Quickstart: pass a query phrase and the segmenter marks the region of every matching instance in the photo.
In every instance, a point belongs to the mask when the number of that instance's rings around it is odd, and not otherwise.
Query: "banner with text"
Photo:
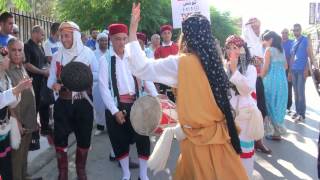
[[[210,22],[210,8],[209,1],[207,0],[171,0],[172,12],[173,24],[173,28],[181,28],[182,21],[189,15],[193,13],[198,13],[203,15],[209,19]]]

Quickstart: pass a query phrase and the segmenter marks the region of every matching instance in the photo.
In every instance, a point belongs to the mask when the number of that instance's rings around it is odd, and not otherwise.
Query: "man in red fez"
[[[113,50],[108,51],[106,55],[101,57],[100,61],[99,78],[99,87],[103,101],[107,108],[106,113],[106,122],[111,143],[117,160],[120,162],[122,170],[122,180],[130,180],[129,159],[129,150],[130,144],[134,143],[136,144],[139,160],[140,174],[139,178],[142,180],[148,180],[147,171],[147,163],[150,153],[150,142],[149,137],[140,135],[134,131],[130,121],[130,114],[131,108],[134,102],[140,95],[142,91],[139,87],[136,79],[132,74],[128,64],[129,54],[125,48],[125,46],[128,40],[128,29],[126,25],[122,24],[113,24],[109,26],[109,34],[111,42],[113,46]],[[148,89],[151,95],[156,96],[158,95],[156,90],[152,82],[146,82],[146,89]]]
[[[59,28],[59,32],[62,46],[53,56],[50,68],[50,72],[47,84],[47,86],[59,95],[59,96],[54,105],[54,143],[56,152],[58,169],[59,173],[58,180],[68,180],[68,138],[70,133],[74,133],[76,138],[77,146],[75,162],[78,180],[87,180],[86,167],[86,163],[90,146],[91,146],[91,135],[93,124],[93,110],[90,98],[92,97],[91,86],[88,90],[80,92],[75,92],[70,90],[64,86],[61,80],[61,74],[63,69],[68,63],[79,62],[91,67],[96,60],[96,58],[92,50],[84,45],[81,40],[81,35],[79,26],[73,22],[70,21],[62,22]],[[93,79],[97,78],[97,74],[93,72]]]
[[[155,59],[164,58],[168,57],[170,55],[174,55],[178,54],[179,49],[177,44],[172,41],[172,26],[170,25],[165,25],[161,26],[160,30],[162,41],[162,43],[160,47],[156,49],[156,50],[154,54]],[[159,93],[167,95],[171,101],[175,101],[174,95],[173,94],[172,89],[167,86],[162,84],[158,84]]]
[[[161,25],[160,31],[162,39],[162,43],[160,47],[155,51],[155,59],[164,58],[168,57],[170,55],[174,55],[178,54],[178,47],[176,43],[175,43],[171,40],[172,36],[172,26],[170,25],[163,25],[162,27]]]

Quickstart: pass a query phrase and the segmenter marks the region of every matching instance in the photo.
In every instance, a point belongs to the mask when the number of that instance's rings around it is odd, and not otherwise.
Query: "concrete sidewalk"
[[[92,147],[88,159],[87,167],[88,179],[91,180],[121,180],[121,168],[119,167],[117,162],[110,162],[108,158],[111,146],[108,138],[106,134],[98,136],[94,136],[92,140]],[[150,180],[171,180],[175,167],[179,152],[178,142],[173,142],[172,152],[168,162],[168,167],[165,172],[161,172],[155,175],[149,172],[149,176]],[[34,173],[33,177],[42,177],[46,180],[56,180],[58,175],[56,160],[55,158],[48,161],[47,158],[42,158],[49,162],[45,166],[41,167],[36,173]],[[75,166],[75,155],[74,153],[77,145],[73,144],[68,150],[69,158],[69,179],[74,180],[76,179]],[[136,149],[133,145],[130,153],[133,161],[138,162],[136,154]],[[131,180],[138,180],[139,171],[140,170],[136,169],[131,171],[132,175]],[[255,180],[260,180],[262,179],[261,175],[257,172],[255,172]],[[47,155],[51,157],[52,152],[50,150],[50,154]],[[41,160],[42,163],[45,160]]]
[[[268,180],[284,180],[317,179],[317,171],[316,167],[317,161],[318,147],[317,143],[318,141],[320,114],[320,98],[316,93],[312,83],[308,78],[306,89],[308,108],[306,116],[306,121],[301,123],[296,123],[288,116],[286,116],[286,125],[289,133],[279,142],[264,140],[265,142],[273,151],[272,155],[267,155],[256,152],[255,159],[255,166],[254,179],[259,180],[263,179]],[[108,158],[111,146],[107,134],[92,137],[92,147],[89,154],[87,166],[88,180],[121,180],[121,170],[116,162],[110,162]],[[49,150],[33,160],[30,167],[29,172],[33,171],[33,177],[37,177],[41,176],[46,180],[56,180],[58,174],[55,156],[52,147],[48,149]],[[174,142],[172,148],[166,171],[154,175],[149,171],[149,180],[171,180],[173,175],[179,153],[179,147],[177,142]],[[76,148],[75,142],[69,147],[69,179],[73,180],[76,179],[75,166],[74,161],[75,157],[74,153]],[[138,180],[139,170],[131,170],[132,180]],[[138,162],[134,145],[130,153],[134,161]]]

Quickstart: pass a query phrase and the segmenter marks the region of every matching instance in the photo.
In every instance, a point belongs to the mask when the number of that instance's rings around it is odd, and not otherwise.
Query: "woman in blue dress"
[[[281,37],[273,31],[269,31],[263,35],[263,42],[266,48],[264,60],[265,60],[260,76],[263,78],[265,97],[268,115],[270,121],[267,123],[266,134],[266,139],[277,140],[281,140],[281,136],[286,132],[284,124],[284,119],[286,111],[288,94],[287,80],[285,72],[287,65],[282,45],[281,44]]]

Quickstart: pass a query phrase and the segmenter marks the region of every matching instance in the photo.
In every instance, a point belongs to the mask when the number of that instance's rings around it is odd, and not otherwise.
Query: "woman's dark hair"
[[[215,39],[212,33],[212,28],[209,21],[205,16],[198,14],[192,14],[186,19],[182,22],[182,27],[183,37],[180,43],[185,47],[185,51],[194,53],[198,56],[201,63],[204,71],[207,77],[216,102],[220,110],[224,113],[226,120],[229,135],[231,139],[231,143],[236,152],[239,154],[242,152],[240,145],[240,142],[230,105],[228,93],[229,87],[228,78],[226,73],[224,70],[221,58],[218,52]]]
[[[266,30],[261,34],[260,38],[263,42],[264,38],[264,35],[268,33],[269,31],[270,33],[270,30]]]
[[[240,54],[239,61],[239,62],[243,61],[245,59],[245,69],[243,69],[242,65],[241,67],[240,65],[239,70],[241,74],[245,74],[247,69],[248,65],[252,63],[251,60],[251,55],[249,49],[247,45],[247,44],[246,42],[244,46],[245,52],[245,57],[244,59],[241,59],[241,55]]]
[[[266,41],[270,41],[268,40],[273,39],[271,46],[272,47],[276,48],[277,49],[282,53],[283,53],[282,40],[280,36],[276,33],[274,31],[270,31],[266,33],[263,36],[263,40]]]
[[[238,68],[239,72],[243,75],[245,75],[249,64],[252,64],[251,55],[249,49],[247,45],[247,43],[245,43],[243,47],[245,50],[245,54],[240,54],[238,61]],[[234,90],[236,95],[238,95],[240,94],[237,88],[234,84],[229,81],[230,85],[230,88]],[[232,76],[231,73],[232,72],[228,69],[227,73],[229,78]],[[225,56],[228,61],[229,59],[229,58],[226,54]]]

